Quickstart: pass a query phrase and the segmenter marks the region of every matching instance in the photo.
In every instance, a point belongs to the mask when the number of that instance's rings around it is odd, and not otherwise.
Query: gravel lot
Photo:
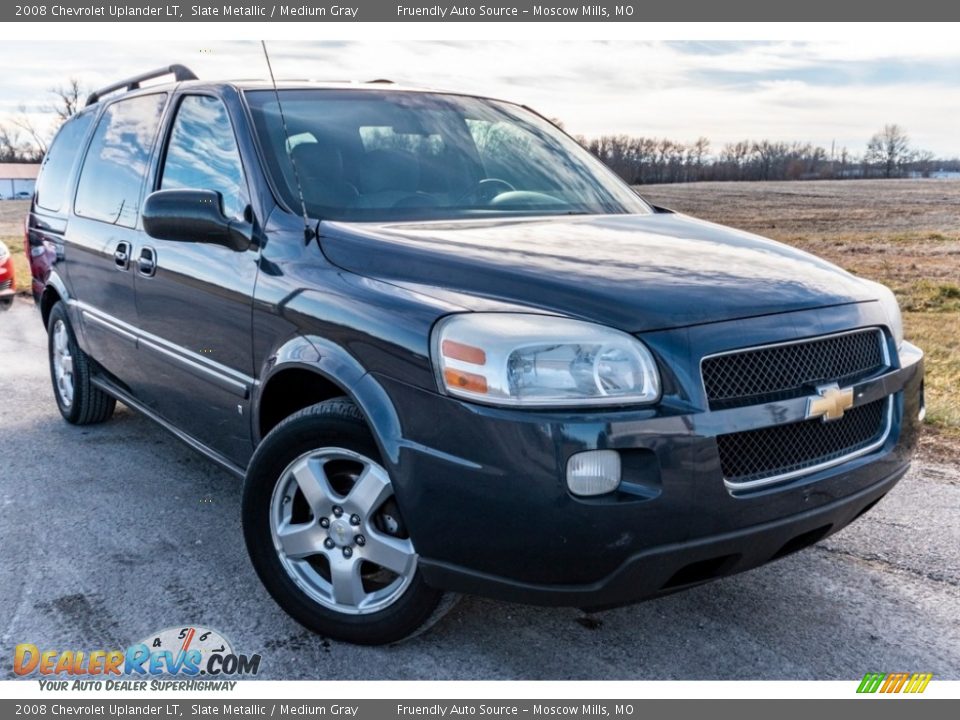
[[[262,678],[280,679],[858,679],[867,671],[926,671],[938,678],[960,679],[960,471],[955,467],[921,462],[879,506],[853,526],[816,547],[763,568],[670,597],[587,617],[575,609],[537,609],[467,597],[429,634],[390,648],[360,648],[325,640],[305,632],[277,608],[260,585],[246,557],[239,525],[239,483],[149,421],[122,407],[109,423],[87,428],[69,427],[57,414],[48,377],[44,333],[33,304],[21,299],[10,312],[0,314],[0,409],[4,421],[0,449],[0,609],[0,677],[10,677],[13,646],[26,641],[54,649],[120,648],[162,628],[195,623],[220,630],[240,653],[263,653]]]

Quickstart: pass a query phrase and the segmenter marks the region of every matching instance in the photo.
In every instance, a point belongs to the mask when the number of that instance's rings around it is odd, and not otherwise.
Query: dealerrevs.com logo
[[[918,694],[923,693],[933,676],[931,673],[866,673],[857,689],[857,693],[864,694],[880,693],[885,694]]]
[[[236,653],[227,639],[217,631],[197,626],[176,628],[168,628],[124,649],[63,650],[55,649],[43,649],[32,643],[17,644],[14,651],[13,671],[18,676],[67,677],[71,679],[107,679],[118,676],[153,678],[163,676],[179,676],[194,679],[201,677],[208,679],[243,676],[255,676],[260,670],[261,654],[248,655]],[[141,688],[121,687],[119,683],[110,683],[118,686],[107,689],[137,689]],[[66,689],[67,682],[63,682],[50,689]]]

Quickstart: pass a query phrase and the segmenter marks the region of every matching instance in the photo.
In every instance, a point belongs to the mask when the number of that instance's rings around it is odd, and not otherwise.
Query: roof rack
[[[86,107],[94,104],[107,94],[122,89],[129,91],[139,89],[141,82],[172,74],[177,82],[189,80],[198,80],[197,76],[186,66],[179,64],[172,65],[135,76],[97,90],[90,94],[86,101]]]

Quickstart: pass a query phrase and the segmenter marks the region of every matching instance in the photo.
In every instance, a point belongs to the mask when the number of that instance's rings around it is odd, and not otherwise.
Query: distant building
[[[40,166],[40,164],[20,163],[0,163],[0,198],[5,200],[17,197],[18,193],[33,194],[36,180]]]

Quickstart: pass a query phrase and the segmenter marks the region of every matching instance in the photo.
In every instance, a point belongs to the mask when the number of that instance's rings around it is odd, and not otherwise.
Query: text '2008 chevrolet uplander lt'
[[[44,162],[28,223],[28,242],[59,258],[39,284],[56,400],[65,419],[76,424],[104,421],[118,400],[146,414],[243,480],[243,530],[255,569],[275,600],[300,623],[324,635],[361,643],[385,643],[408,636],[442,612],[444,593],[474,593],[512,601],[599,609],[656,596],[748,569],[813,544],[868,511],[905,474],[923,415],[923,353],[904,339],[898,305],[888,289],[778,243],[651,206],[558,128],[521,106],[485,98],[401,88],[391,84],[205,83],[181,66],[170,66],[176,83],[140,88],[144,75],[100,91],[62,128]]]

